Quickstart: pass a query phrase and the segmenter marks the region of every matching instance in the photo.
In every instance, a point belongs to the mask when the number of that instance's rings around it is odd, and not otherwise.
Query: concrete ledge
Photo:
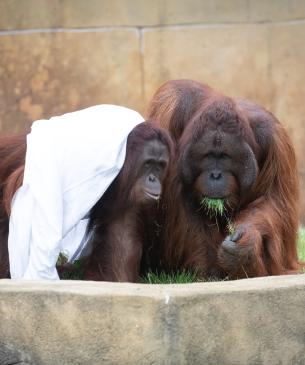
[[[305,275],[250,279],[235,281],[181,285],[148,285],[62,281],[57,283],[43,282],[25,282],[0,280],[0,357],[0,364],[10,364],[9,357],[19,364],[125,364],[235,364],[305,364]]]

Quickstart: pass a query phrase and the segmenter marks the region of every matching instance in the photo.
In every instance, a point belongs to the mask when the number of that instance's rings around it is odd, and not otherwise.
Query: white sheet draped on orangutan
[[[88,220],[88,213],[94,205],[101,197],[119,172],[124,162],[126,151],[126,143],[128,135],[135,126],[143,121],[141,115],[135,111],[123,107],[111,105],[101,105],[45,120],[40,120],[33,123],[31,131],[27,138],[27,146],[25,168],[23,184],[16,193],[13,200],[10,219],[8,244],[11,278],[36,279],[58,279],[56,264],[60,251],[66,252],[70,261],[78,256],[84,245],[84,241]]]

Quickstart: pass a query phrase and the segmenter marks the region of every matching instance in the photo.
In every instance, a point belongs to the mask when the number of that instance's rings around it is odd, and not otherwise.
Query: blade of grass
[[[300,228],[298,232],[298,255],[299,259],[301,262],[305,262],[305,228]]]
[[[225,202],[225,200],[223,199],[217,199],[205,197],[201,200],[201,205],[207,212],[210,216],[214,216],[218,215],[223,216],[226,211]]]
[[[187,271],[183,271],[174,273],[166,273],[164,272],[156,273],[149,271],[146,276],[141,278],[140,283],[147,284],[179,284],[197,282],[199,281],[198,275],[194,272]]]

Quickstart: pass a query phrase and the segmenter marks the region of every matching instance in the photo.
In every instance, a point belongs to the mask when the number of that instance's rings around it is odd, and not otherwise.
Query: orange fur
[[[176,162],[171,168],[171,172],[164,194],[163,209],[160,215],[160,223],[163,227],[162,234],[162,266],[169,270],[186,269],[197,270],[202,276],[237,277],[275,275],[298,272],[298,265],[296,238],[298,227],[298,201],[299,191],[295,152],[291,141],[285,129],[273,115],[257,105],[246,100],[230,99],[202,84],[188,80],[173,80],[164,84],[156,93],[148,107],[148,117],[154,117],[158,125],[169,130],[176,141]],[[258,175],[251,191],[236,203],[230,214],[231,223],[236,227],[243,229],[244,233],[237,243],[238,247],[237,258],[231,260],[223,248],[223,243],[229,233],[227,228],[228,220],[220,217],[216,223],[203,213],[200,218],[187,201],[181,176],[181,161],[185,148],[205,133],[207,120],[221,122],[229,133],[241,133],[242,138],[250,145],[258,164]],[[238,117],[240,131],[234,130],[234,123],[230,125],[230,117],[232,113]],[[240,265],[238,259],[243,255],[249,259],[246,265]]]

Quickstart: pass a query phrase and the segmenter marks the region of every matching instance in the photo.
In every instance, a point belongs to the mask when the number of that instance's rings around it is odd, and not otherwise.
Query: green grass
[[[83,280],[84,278],[84,265],[82,260],[77,260],[72,264],[68,264],[67,261],[66,257],[61,254],[60,254],[57,262],[57,266],[61,267],[63,269],[58,268],[59,274],[61,280]]]
[[[223,216],[226,210],[225,205],[225,200],[223,199],[216,199],[205,197],[201,200],[201,205],[207,212],[210,216],[214,216],[218,215]]]
[[[305,228],[301,228],[299,229],[298,240],[298,256],[300,261],[305,261]]]
[[[229,221],[227,225],[227,229],[230,236],[231,236],[233,235],[235,231],[235,227],[233,223]]]
[[[73,265],[73,270],[61,273],[60,278],[62,280],[84,280],[84,271],[82,265],[77,263],[76,261]]]
[[[218,281],[212,278],[207,280],[203,280],[199,278],[196,272],[182,271],[181,272],[169,273],[163,273],[165,272],[158,273],[148,272],[148,274],[140,279],[140,283],[147,284],[179,284],[196,282],[205,281]],[[61,275],[61,279],[66,280],[83,280],[83,265],[81,261],[76,261],[73,265],[73,271],[69,272],[66,272]],[[298,254],[300,261],[305,261],[305,228],[300,228],[298,236]],[[65,257],[60,257],[58,264],[62,265],[66,263]],[[234,231],[234,226],[230,224],[227,228],[231,235]]]
[[[159,273],[148,272],[146,276],[142,278],[141,277],[140,283],[147,284],[179,284],[197,282],[199,281],[198,276],[195,272],[181,271],[182,272],[171,273],[167,273],[163,272]]]
[[[61,252],[60,253],[58,257],[56,265],[61,266],[67,263],[68,261],[68,257],[65,253]]]

